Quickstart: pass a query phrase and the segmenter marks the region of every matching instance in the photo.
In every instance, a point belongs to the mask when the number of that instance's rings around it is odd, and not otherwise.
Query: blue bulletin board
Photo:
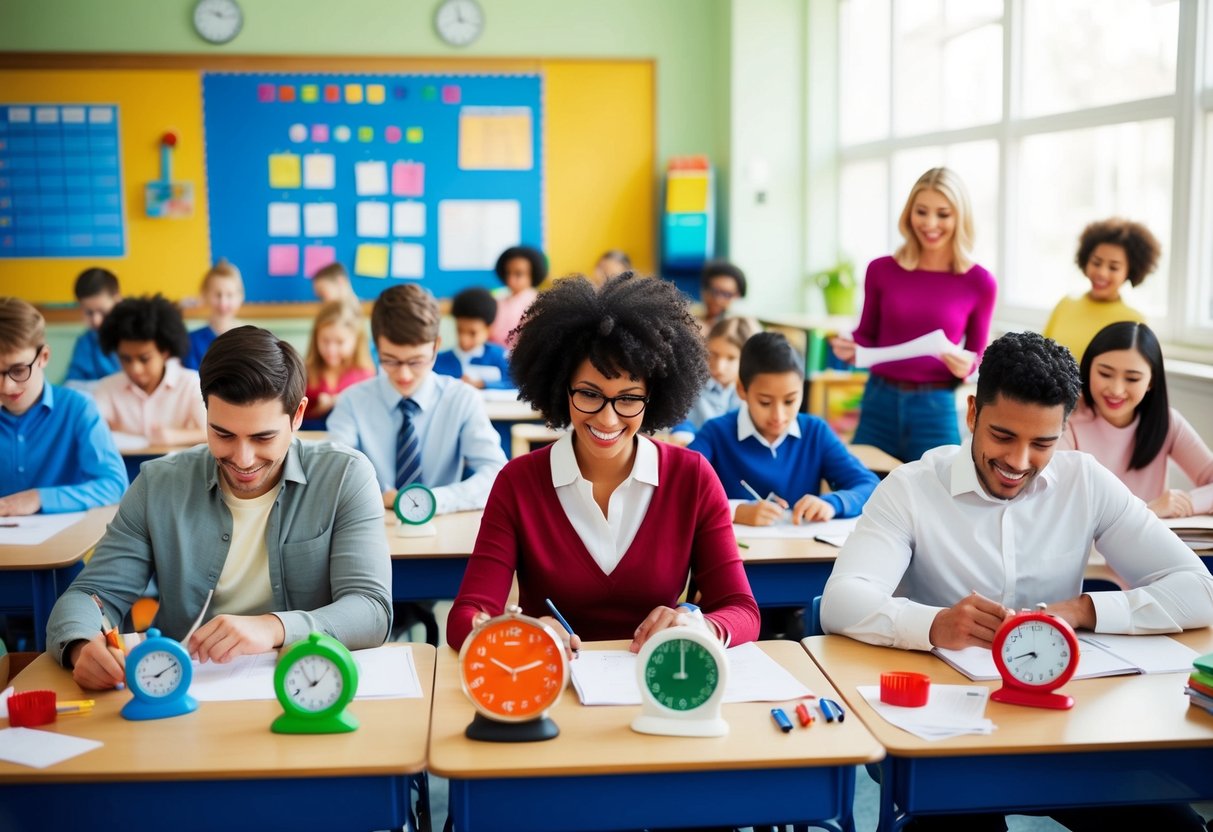
[[[114,105],[41,103],[0,105],[0,258],[118,257],[125,254],[125,234],[119,142],[119,109]]]
[[[393,282],[417,281],[441,298],[467,287],[494,284],[493,265],[503,249],[521,243],[543,247],[542,78],[536,74],[403,74],[379,75],[203,73],[203,97],[212,258],[229,260],[242,270],[249,302],[312,301],[310,276],[335,259],[347,267],[359,297],[372,299]]]

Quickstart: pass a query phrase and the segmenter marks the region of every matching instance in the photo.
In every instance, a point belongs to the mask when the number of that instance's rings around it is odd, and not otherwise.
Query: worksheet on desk
[[[227,663],[193,662],[193,676],[189,692],[200,701],[241,701],[274,699],[273,677],[278,657],[277,651],[239,657]],[[383,646],[377,648],[351,651],[360,672],[356,699],[419,698],[423,696],[411,647]]]
[[[835,546],[841,546],[857,524],[858,518],[833,519],[828,521],[817,521],[794,525],[790,519],[790,512],[785,512],[782,520],[769,526],[754,526],[734,524],[735,537],[739,540],[776,539],[820,539]]]
[[[86,511],[56,514],[40,514],[0,518],[0,545],[38,545],[78,522],[85,517]]]

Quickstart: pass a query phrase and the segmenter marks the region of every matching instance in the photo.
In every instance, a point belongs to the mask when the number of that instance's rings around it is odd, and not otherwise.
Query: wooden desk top
[[[273,734],[268,726],[282,711],[278,701],[202,702],[194,714],[139,723],[120,718],[119,709],[132,697],[128,691],[84,692],[72,680],[70,672],[58,667],[46,653],[13,680],[17,690],[54,689],[62,700],[93,698],[97,703],[92,713],[61,718],[39,729],[102,741],[104,746],[43,770],[0,761],[0,783],[23,783],[276,778],[413,774],[425,767],[436,649],[426,644],[411,644],[424,695],[422,699],[358,700],[350,708],[363,724],[357,731],[347,734],[307,736]]]
[[[638,734],[629,727],[640,706],[581,706],[571,684],[551,714],[562,733],[551,741],[520,744],[476,742],[463,736],[475,710],[459,688],[457,652],[445,647],[439,651],[429,754],[429,769],[440,776],[461,779],[506,777],[632,774],[653,771],[679,771],[782,768],[810,765],[852,765],[881,760],[884,752],[858,720],[831,725],[814,722],[811,728],[782,734],[771,721],[770,708],[788,703],[727,703],[722,710],[732,729],[727,736],[716,738],[681,738]],[[832,686],[794,642],[764,642],[760,645],[819,696],[835,696]],[[626,641],[588,643],[584,649],[625,649]]]
[[[880,475],[887,474],[903,464],[901,461],[875,446],[859,444],[847,444],[847,449],[869,470]]]
[[[74,565],[102,538],[108,524],[116,514],[118,505],[100,507],[89,510],[81,520],[38,545],[10,545],[0,544],[0,570],[57,569]]]
[[[745,564],[786,562],[797,563],[817,562],[833,564],[840,551],[838,547],[809,538],[746,538],[744,531],[737,535],[738,543],[745,543],[747,547],[740,547],[741,558]]]
[[[486,411],[491,421],[542,421],[543,417],[531,407],[530,403],[513,400],[489,400],[484,403]]]
[[[392,509],[386,509],[385,514],[385,523],[390,555],[395,558],[424,557],[467,557],[471,555],[480,525],[483,510],[466,511],[440,515],[434,518],[437,534],[423,537],[401,537],[396,532],[398,521]]]
[[[998,690],[1001,682],[972,682],[930,653],[867,645],[840,635],[807,637],[804,642],[811,656],[837,687],[852,711],[856,712],[891,755],[909,757],[1132,750],[1213,745],[1213,715],[1191,705],[1183,692],[1187,674],[1131,675],[1072,681],[1059,690],[1075,698],[1075,707],[1064,712],[989,702],[985,714],[999,727],[989,736],[968,735],[931,743],[895,727],[876,714],[856,691],[856,685],[878,685],[881,671],[898,670],[926,673],[937,684],[975,684]],[[1213,651],[1213,630],[1202,629],[1171,636],[1202,653]]]
[[[137,448],[127,448],[119,450],[123,457],[158,457],[196,447],[196,444],[184,445],[170,445],[153,444]],[[326,431],[301,431],[295,432],[298,438],[305,441],[321,441],[329,439]]]

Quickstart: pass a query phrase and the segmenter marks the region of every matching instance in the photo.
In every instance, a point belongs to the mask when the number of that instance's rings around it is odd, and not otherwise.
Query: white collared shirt
[[[1052,603],[1079,596],[1092,543],[1133,590],[1092,593],[1098,632],[1142,634],[1171,632],[1213,624],[1213,578],[1195,554],[1111,473],[1088,454],[1058,450],[1041,473],[1012,500],[993,499],[981,486],[972,457],[972,439],[960,446],[943,446],[893,471],[877,488],[865,506],[857,527],[839,554],[823,596],[821,610],[823,629],[873,643],[911,649],[931,649],[929,631],[936,614],[975,591],[1012,609],[1032,608],[1038,602]]]
[[[787,430],[783,433],[773,442],[769,442],[756,428],[749,413],[748,407],[743,406],[739,409],[738,416],[737,439],[741,442],[752,436],[761,444],[769,449],[773,460],[777,455],[777,451],[779,447],[789,435],[800,438],[801,432],[798,418],[794,414]]]
[[[636,450],[631,473],[610,495],[606,517],[594,499],[592,483],[582,476],[573,449],[573,433],[569,432],[553,444],[550,459],[553,485],[565,514],[592,557],[606,575],[611,574],[631,545],[645,517],[655,489],[659,483],[657,450],[652,441],[641,435],[636,436]]]

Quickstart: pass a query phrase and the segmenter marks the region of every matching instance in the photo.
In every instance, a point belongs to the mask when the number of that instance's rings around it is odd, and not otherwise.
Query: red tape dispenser
[[[7,701],[10,727],[33,727],[50,723],[56,720],[57,715],[56,704],[56,692],[48,690],[36,690],[11,694]]]
[[[920,707],[926,705],[929,697],[930,680],[928,676],[919,672],[882,672],[880,679],[880,700],[887,704],[905,707]]]

